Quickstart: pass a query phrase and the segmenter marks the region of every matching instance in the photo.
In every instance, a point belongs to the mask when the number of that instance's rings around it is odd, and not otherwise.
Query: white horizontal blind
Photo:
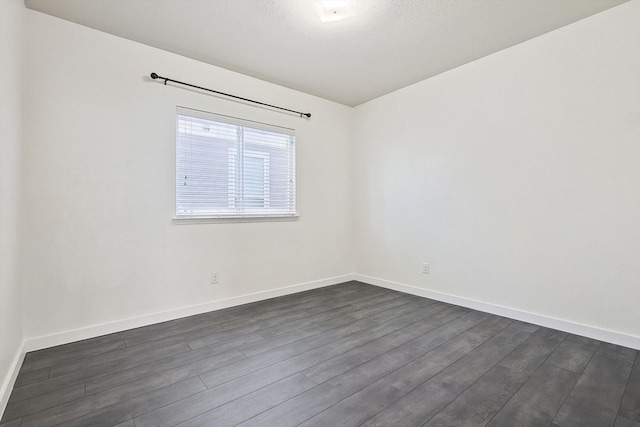
[[[295,135],[294,130],[178,107],[176,117],[176,214],[177,218],[273,217],[296,216],[295,181]]]

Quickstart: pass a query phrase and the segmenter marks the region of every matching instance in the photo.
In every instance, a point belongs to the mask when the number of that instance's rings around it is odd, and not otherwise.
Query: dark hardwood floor
[[[637,351],[493,315],[354,282],[334,286],[181,319],[28,353],[1,421],[0,427],[81,426],[159,427],[164,426],[452,426],[591,426],[640,427],[640,358]]]

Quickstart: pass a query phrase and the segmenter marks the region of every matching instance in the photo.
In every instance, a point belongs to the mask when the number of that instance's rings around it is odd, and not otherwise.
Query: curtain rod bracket
[[[260,105],[285,111],[293,113],[299,114],[301,118],[305,117],[307,118],[311,118],[311,113],[305,113],[281,107],[265,103],[234,95],[225,93],[195,85],[171,79],[172,78],[163,77],[154,72],[149,75],[153,79],[159,79],[164,80],[164,85],[166,86],[168,81],[202,90],[207,91],[221,95]]]

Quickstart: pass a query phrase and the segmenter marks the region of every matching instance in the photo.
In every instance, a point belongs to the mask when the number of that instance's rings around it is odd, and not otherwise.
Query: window
[[[178,107],[176,118],[176,218],[243,218],[294,217],[296,213],[295,186],[295,132],[290,129],[259,123]]]

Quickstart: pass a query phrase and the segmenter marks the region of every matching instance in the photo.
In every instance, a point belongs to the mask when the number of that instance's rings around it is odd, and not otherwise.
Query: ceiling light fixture
[[[348,0],[318,0],[317,2],[319,15],[322,22],[331,22],[343,20],[352,17],[356,15],[352,2]]]

